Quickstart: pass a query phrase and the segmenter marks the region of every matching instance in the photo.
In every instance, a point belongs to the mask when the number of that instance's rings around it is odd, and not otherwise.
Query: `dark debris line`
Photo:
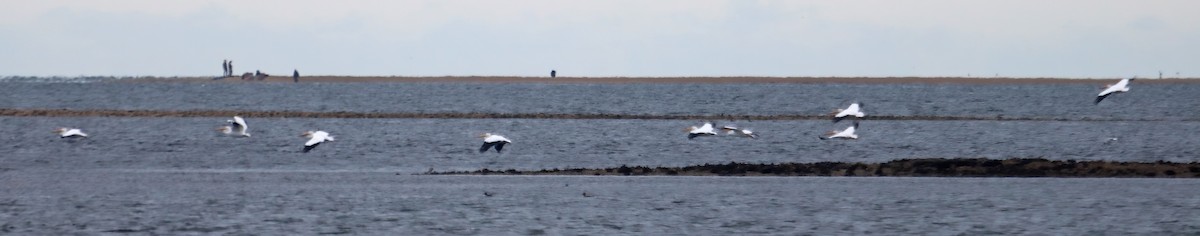
[[[618,176],[893,176],[916,177],[1096,177],[1173,178],[1200,178],[1200,162],[1180,163],[1159,161],[1155,162],[1072,161],[1053,161],[1041,158],[1020,158],[1006,159],[968,158],[949,159],[937,158],[927,159],[908,159],[896,160],[883,163],[856,163],[834,162],[762,164],[741,163],[709,164],[681,167],[661,167],[625,166],[610,168],[589,168],[530,170],[493,170],[485,169],[473,171],[432,172],[423,174],[432,175],[577,175]]]
[[[197,110],[184,110],[180,111],[164,110],[120,110],[98,109],[82,110],[60,109],[0,109],[0,116],[31,117],[224,117],[237,115],[246,117],[267,118],[354,118],[437,119],[627,119],[650,120],[826,120],[830,118],[826,115],[730,115],[726,114],[712,115],[664,115],[642,114],[565,114],[543,113],[375,113],[338,111],[330,112],[280,111]],[[1162,119],[1109,119],[1075,118],[1025,117],[991,116],[868,116],[865,120],[923,120],[932,121],[936,120],[947,121],[1167,121]],[[1184,121],[1200,121],[1200,118],[1183,120]]]

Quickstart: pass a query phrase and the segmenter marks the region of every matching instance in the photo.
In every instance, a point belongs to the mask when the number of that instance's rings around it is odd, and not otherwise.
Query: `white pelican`
[[[726,132],[726,134],[733,134],[738,130],[740,129],[735,126],[731,125],[725,125],[720,129]]]
[[[247,131],[248,128],[243,118],[239,116],[233,116],[233,120],[226,120],[230,125],[219,128],[220,131],[225,134],[231,134],[235,132],[239,135],[246,137],[250,137],[251,136]]]
[[[489,133],[485,133],[478,136],[483,139],[484,144],[480,147],[479,152],[481,153],[485,152],[490,148],[494,146],[497,153],[500,153],[505,145],[512,142],[511,141],[502,136]]]
[[[755,138],[757,138],[757,135],[753,133],[754,132],[749,129],[740,129],[735,126],[734,126],[727,125],[722,127],[722,131],[723,129],[728,135],[739,134],[744,137]]]
[[[836,109],[830,113],[834,115],[833,121],[834,123],[838,122],[848,116],[852,115],[857,118],[861,118],[866,115],[862,112],[861,113],[861,108],[864,104],[860,102],[855,102],[850,104],[848,108],[844,109]]]
[[[834,138],[857,139],[858,137],[855,132],[859,125],[859,122],[855,121],[853,125],[841,131],[830,131],[825,134],[827,136],[820,137],[822,140]]]
[[[59,128],[55,130],[55,133],[58,133],[60,136],[60,138],[69,138],[80,137],[85,138],[89,136],[85,133],[84,133],[79,129],[62,127],[64,128]]]
[[[742,136],[750,138],[755,139],[759,136],[758,135],[753,133],[754,132],[749,129],[739,129],[740,133]]]
[[[303,152],[307,153],[308,152],[320,144],[327,141],[335,141],[333,136],[328,133],[324,131],[307,131],[301,136],[310,138],[305,144]]]
[[[1128,83],[1137,78],[1129,78],[1127,79],[1123,79],[1118,82],[1119,83],[1106,85],[1103,91],[1098,94],[1096,100],[1095,98],[1094,104],[1098,104],[1100,102],[1108,96],[1117,93],[1130,91],[1128,85],[1130,84]]]
[[[688,134],[688,139],[692,139],[698,136],[710,136],[718,134],[714,131],[713,124],[707,121],[704,125],[698,128],[694,126],[687,128]]]

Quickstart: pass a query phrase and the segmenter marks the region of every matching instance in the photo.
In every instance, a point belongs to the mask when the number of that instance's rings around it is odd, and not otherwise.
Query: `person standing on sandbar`
[[[300,77],[300,73],[299,75],[298,70],[294,69],[293,77],[294,81],[294,83],[298,83],[298,78]]]
[[[223,73],[222,77],[228,77],[230,73],[229,74],[228,60],[223,60],[223,61],[222,65]]]

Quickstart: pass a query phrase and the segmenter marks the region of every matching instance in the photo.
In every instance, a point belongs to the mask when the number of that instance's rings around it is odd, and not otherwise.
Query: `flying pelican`
[[[721,130],[725,131],[727,135],[728,134],[732,134],[736,131],[740,129],[735,126],[731,125],[724,125],[726,126],[722,126]]]
[[[741,128],[740,133],[742,136],[750,138],[755,139],[759,136],[749,129],[742,129]]]
[[[752,139],[757,138],[757,135],[753,133],[754,132],[749,129],[740,129],[735,126],[733,126],[727,125],[722,127],[722,130],[726,132],[726,134],[732,135],[734,134],[738,134],[742,136],[752,138]]]
[[[85,133],[84,133],[79,129],[62,127],[64,128],[59,128],[55,130],[55,133],[58,133],[60,136],[60,138],[69,138],[80,137],[85,138],[89,136]]]
[[[1110,84],[1105,86],[1103,91],[1098,94],[1096,100],[1095,98],[1094,104],[1097,104],[1107,97],[1111,95],[1116,93],[1125,92],[1129,91],[1128,83],[1137,78],[1121,79],[1118,83],[1114,84]]]
[[[853,139],[857,139],[858,137],[855,132],[859,125],[859,122],[855,121],[852,126],[845,129],[841,131],[830,131],[825,134],[827,137],[823,136],[818,138],[823,140],[827,139],[838,138]]]
[[[226,120],[231,125],[219,127],[218,130],[225,134],[229,135],[234,133],[236,131],[238,135],[246,137],[252,136],[247,132],[247,126],[243,118],[239,116],[234,116],[232,120]]]
[[[320,144],[327,141],[335,141],[333,136],[328,133],[324,131],[307,131],[301,136],[310,138],[305,144],[303,152],[307,153],[308,152]]]
[[[852,115],[857,118],[861,118],[866,115],[861,111],[861,107],[865,105],[860,102],[855,102],[850,104],[848,108],[844,109],[836,109],[830,113],[834,115],[833,121],[834,123],[838,122],[848,116]]]
[[[687,128],[688,134],[688,139],[692,139],[698,136],[710,136],[718,134],[714,131],[713,124],[707,121],[704,125],[698,128],[694,126]]]
[[[483,144],[479,150],[480,153],[486,152],[490,148],[494,146],[497,153],[500,153],[505,145],[512,142],[511,141],[502,136],[489,133],[485,133],[478,136],[484,139]]]

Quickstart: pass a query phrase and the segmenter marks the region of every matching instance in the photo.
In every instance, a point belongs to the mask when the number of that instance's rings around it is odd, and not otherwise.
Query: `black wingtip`
[[[488,143],[484,142],[482,146],[480,147],[479,151],[480,153],[484,153],[489,149],[493,147],[496,143]]]

